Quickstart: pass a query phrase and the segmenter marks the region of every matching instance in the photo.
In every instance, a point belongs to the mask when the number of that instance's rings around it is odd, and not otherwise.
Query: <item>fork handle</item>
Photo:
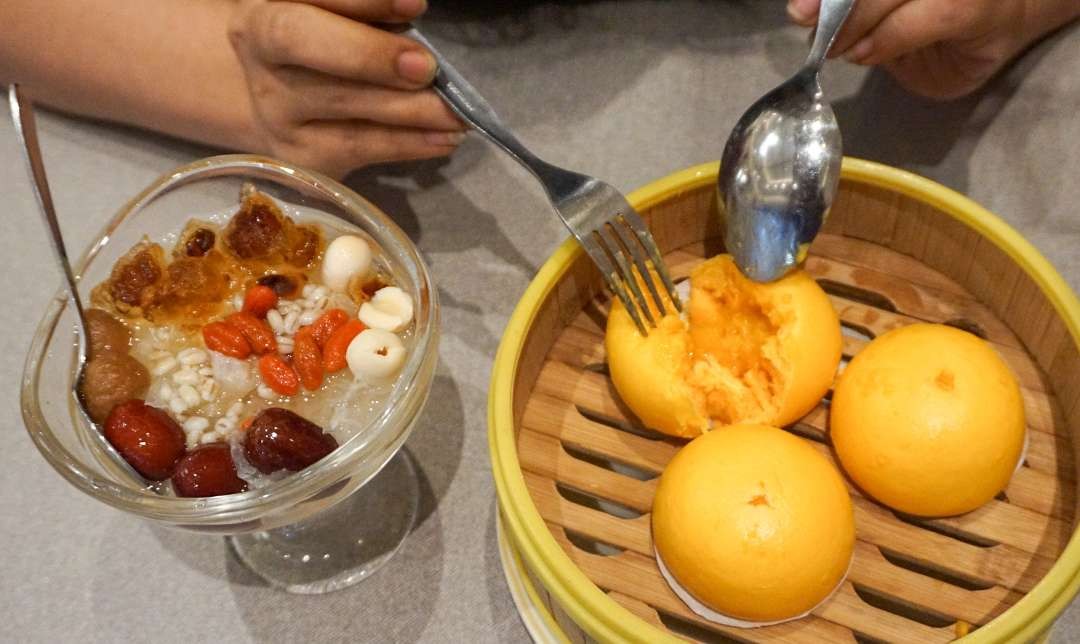
[[[561,184],[568,181],[567,172],[543,161],[522,144],[502,121],[496,112],[479,93],[415,27],[410,27],[402,33],[422,44],[431,52],[437,63],[437,70],[432,87],[456,114],[506,152],[538,178],[550,196],[558,194]]]

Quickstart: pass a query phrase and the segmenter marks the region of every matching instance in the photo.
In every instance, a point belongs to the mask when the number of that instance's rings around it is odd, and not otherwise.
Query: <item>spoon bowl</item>
[[[726,245],[740,270],[753,281],[766,282],[779,279],[798,266],[805,258],[807,248],[818,232],[837,192],[843,151],[840,131],[834,114],[820,86],[819,75],[826,54],[855,0],[824,0],[821,5],[818,28],[810,53],[801,69],[788,80],[763,96],[746,111],[733,129],[724,149],[718,181],[718,191],[726,213],[725,232]]]

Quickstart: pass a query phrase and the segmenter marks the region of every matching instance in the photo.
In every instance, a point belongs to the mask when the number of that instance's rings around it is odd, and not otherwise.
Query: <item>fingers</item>
[[[859,0],[855,5],[838,35],[830,52],[830,57],[837,57],[845,54],[883,21],[889,14],[910,0]]]
[[[417,18],[427,10],[427,0],[303,0],[308,4],[319,7],[327,11],[361,21],[381,23],[399,23],[408,22]]]
[[[440,132],[401,128],[361,122],[328,121],[309,124],[302,129],[299,144],[292,153],[293,158],[298,158],[301,164],[319,169],[336,176],[341,176],[354,169],[376,163],[434,158],[450,155],[465,136],[460,132]]]
[[[843,56],[851,62],[875,66],[941,41],[957,38],[972,39],[978,37],[978,22],[993,6],[985,2],[944,0],[858,0],[830,52],[830,56]],[[788,12],[794,22],[806,26],[816,25],[821,0],[789,0]]]
[[[277,70],[275,74],[278,90],[287,98],[288,112],[286,116],[291,122],[299,124],[319,120],[364,120],[388,125],[439,130],[462,130],[461,122],[439,97],[431,90],[399,90],[345,80],[299,68],[289,67]]]
[[[275,156],[340,177],[354,169],[368,164],[445,156],[453,152],[464,137],[462,124],[428,86],[435,72],[435,60],[425,48],[414,41],[363,22],[391,23],[407,21],[426,10],[425,0],[238,0],[228,27],[229,38],[245,71],[255,124],[264,149]]]
[[[852,46],[858,43],[888,15],[897,8],[910,0],[860,0],[856,2],[829,52],[829,57],[837,57],[846,54]],[[793,22],[805,27],[814,27],[817,23],[821,0],[789,0],[787,11]]]
[[[388,32],[308,4],[289,2],[270,2],[257,6],[251,16],[251,27],[247,34],[255,54],[266,64],[304,67],[337,77],[402,89],[415,89],[427,85],[433,78],[436,67],[434,59],[426,49],[409,38]]]
[[[975,3],[957,2],[943,2],[939,0],[912,0],[902,4],[889,14],[868,34],[864,36],[850,48],[847,58],[853,62],[866,65],[882,64],[935,43],[959,37],[974,38],[979,35],[972,30],[979,20]]]

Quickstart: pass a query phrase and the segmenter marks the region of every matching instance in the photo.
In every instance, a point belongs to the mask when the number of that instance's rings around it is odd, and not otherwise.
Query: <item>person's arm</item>
[[[48,0],[4,0],[1,12],[4,16],[0,46],[0,83],[20,82],[35,100],[68,112],[132,124],[183,138],[237,150],[267,152],[255,132],[251,104],[242,67],[229,42],[226,28],[235,3],[231,0],[171,0],[167,2],[139,0]]]
[[[367,164],[450,155],[463,138],[463,126],[429,87],[435,71],[434,57],[415,41],[377,26],[412,21],[427,9],[423,0],[83,0],[0,0],[0,83],[20,82],[34,99],[68,112],[127,123],[230,149],[267,154],[337,176]]]

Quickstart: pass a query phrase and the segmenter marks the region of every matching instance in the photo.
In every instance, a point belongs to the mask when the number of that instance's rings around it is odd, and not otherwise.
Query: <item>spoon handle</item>
[[[81,323],[80,327],[85,329],[85,318],[82,304],[77,288],[77,281],[71,268],[50,192],[40,150],[32,105],[30,101],[19,89],[17,83],[9,86],[9,101],[16,132],[22,144],[28,172],[33,184],[34,192],[52,238],[52,244],[68,285],[71,298]]]
[[[815,72],[819,71],[831,46],[854,4],[856,0],[821,0],[817,28],[811,49],[804,65],[804,69],[811,69]]]

